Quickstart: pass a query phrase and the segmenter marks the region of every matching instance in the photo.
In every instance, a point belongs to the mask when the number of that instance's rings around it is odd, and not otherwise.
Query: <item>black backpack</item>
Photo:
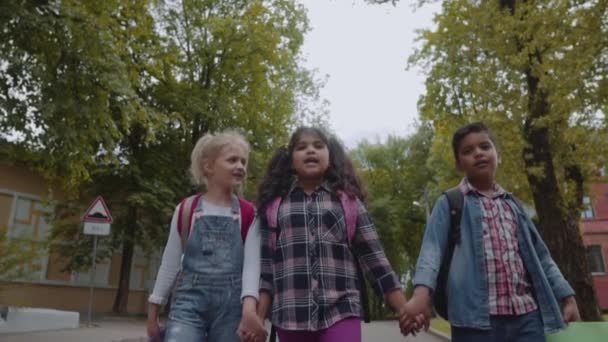
[[[454,187],[442,193],[447,197],[450,214],[450,226],[448,234],[448,240],[447,247],[440,266],[435,289],[433,293],[433,305],[436,313],[443,318],[448,320],[448,312],[447,281],[455,245],[460,242],[460,226],[462,213],[462,209],[464,201],[464,196],[458,187]]]

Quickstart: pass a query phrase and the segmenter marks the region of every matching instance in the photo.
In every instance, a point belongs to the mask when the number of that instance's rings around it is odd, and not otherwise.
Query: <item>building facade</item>
[[[68,310],[84,312],[88,310],[89,291],[91,272],[63,272],[64,262],[60,256],[45,250],[40,253],[41,257],[34,262],[38,266],[24,278],[10,281],[0,288],[0,304]],[[49,187],[42,177],[23,166],[0,165],[0,234],[5,234],[9,241],[23,240],[44,241],[48,236],[52,226],[47,217],[54,210],[49,205],[47,199]],[[147,297],[158,268],[159,258],[146,256],[141,250],[136,249],[131,269],[129,301],[127,312],[132,313],[145,313],[147,309]],[[106,313],[111,311],[118,285],[121,260],[121,255],[115,252],[110,259],[97,265],[94,277],[95,289],[94,312]],[[61,200],[61,192],[53,191],[54,200]]]
[[[585,205],[580,224],[583,235],[583,240],[587,250],[587,257],[595,288],[600,307],[604,311],[608,310],[608,203],[608,183],[596,183],[591,185],[589,194],[585,196],[583,201]]]

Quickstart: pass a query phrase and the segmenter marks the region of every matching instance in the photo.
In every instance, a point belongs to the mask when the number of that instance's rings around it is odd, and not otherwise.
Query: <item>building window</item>
[[[591,273],[605,273],[605,268],[604,259],[602,253],[602,247],[599,245],[594,245],[586,247],[586,251],[589,267]]]
[[[38,257],[32,260],[32,265],[20,265],[24,270],[26,274],[21,280],[36,281],[45,279],[48,263],[48,254],[45,247],[38,242],[46,240],[48,236],[52,226],[48,219],[48,215],[54,211],[52,207],[47,205],[38,196],[4,190],[0,190],[0,212],[9,218],[5,221],[3,216],[0,225],[0,234],[6,234],[11,244],[20,245],[24,248],[37,253]]]
[[[581,214],[581,218],[585,219],[589,219],[594,217],[593,208],[591,201],[591,198],[588,196],[584,196],[583,199],[583,210]]]
[[[97,286],[109,286],[110,263],[106,261],[107,262],[101,263],[96,263],[95,269],[94,284]],[[89,285],[91,281],[92,266],[91,268],[85,271],[75,272],[73,275],[73,279],[74,283],[81,285]]]

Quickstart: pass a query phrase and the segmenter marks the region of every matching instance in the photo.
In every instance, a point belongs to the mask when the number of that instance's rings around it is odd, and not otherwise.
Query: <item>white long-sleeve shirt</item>
[[[170,226],[170,233],[163,254],[161,264],[158,271],[153,291],[148,300],[151,303],[162,305],[166,303],[169,294],[175,282],[176,277],[180,270],[183,252],[183,248],[180,234],[177,228],[177,224],[179,213],[179,204],[175,209]],[[242,294],[241,299],[249,295],[258,299],[260,269],[260,243],[261,239],[259,223],[256,217],[253,222],[247,234],[244,246],[244,256],[242,278]],[[203,212],[203,216],[225,216],[232,217],[231,207],[218,206],[202,200]],[[192,221],[191,229],[195,228]]]

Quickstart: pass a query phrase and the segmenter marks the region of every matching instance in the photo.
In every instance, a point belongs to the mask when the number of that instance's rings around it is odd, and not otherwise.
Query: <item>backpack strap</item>
[[[271,201],[267,206],[266,211],[266,216],[267,222],[270,228],[277,228],[278,224],[278,213],[279,209],[282,199],[281,197],[277,197]]]
[[[267,205],[265,214],[269,229],[271,233],[270,242],[270,248],[274,251],[276,247],[277,234],[278,226],[278,215],[279,209],[282,199],[281,197],[276,197]]]
[[[345,214],[345,223],[347,231],[347,237],[349,246],[354,238],[356,231],[358,208],[358,204],[355,196],[349,195],[343,191],[339,191],[338,196]],[[272,234],[270,243],[273,250],[276,243],[276,237],[278,226],[278,213],[282,198],[280,197],[276,197],[267,206],[265,215],[267,222]]]
[[[244,244],[251,225],[255,217],[255,209],[254,205],[250,202],[239,197],[240,210],[241,222],[241,236]]]
[[[187,197],[180,202],[178,212],[178,217],[177,228],[181,238],[183,248],[186,244],[187,240],[190,233],[193,213],[203,193],[199,193],[194,195]]]
[[[453,255],[456,243],[460,243],[460,223],[462,214],[462,210],[464,202],[464,195],[458,187],[454,187],[442,193],[447,197],[450,216],[450,225],[448,233],[448,240],[446,249],[442,258],[438,274],[436,287],[433,293],[433,305],[437,314],[447,320],[448,314],[447,282]]]
[[[345,221],[347,232],[347,238],[349,246],[353,240],[356,232],[358,209],[358,204],[355,196],[348,195],[348,194],[342,191],[339,191],[338,194],[344,213],[345,217]]]
[[[356,233],[358,212],[358,204],[356,196],[350,195],[343,191],[339,191],[338,194],[344,213],[347,232],[347,238],[350,250],[355,258],[355,264],[357,273],[359,280],[359,285],[360,299],[362,308],[363,320],[366,324],[371,322],[371,317],[369,305],[369,297],[365,277],[355,250],[352,247],[352,242],[354,239]]]
[[[448,237],[448,246],[455,244],[460,243],[460,227],[462,214],[462,210],[464,202],[464,195],[458,187],[454,187],[444,192],[447,198],[450,212],[450,229]]]

